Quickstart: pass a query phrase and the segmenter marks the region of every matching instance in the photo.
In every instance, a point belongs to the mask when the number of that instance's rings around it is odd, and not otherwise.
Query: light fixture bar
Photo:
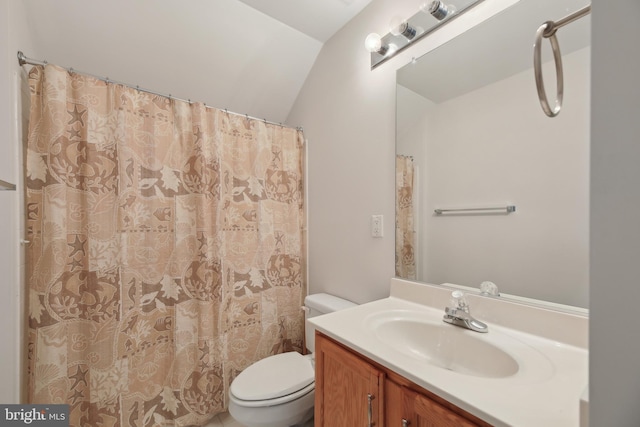
[[[485,0],[421,0],[420,10],[408,19],[403,21],[395,22],[391,25],[393,30],[380,38],[380,50],[372,50],[367,43],[367,48],[371,53],[371,70],[392,58],[397,54],[447,23],[453,20],[466,11]]]

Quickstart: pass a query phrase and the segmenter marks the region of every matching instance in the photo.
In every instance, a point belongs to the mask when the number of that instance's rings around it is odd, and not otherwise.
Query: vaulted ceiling
[[[310,36],[323,43],[328,39],[366,6],[372,0],[240,0],[240,1]]]
[[[32,42],[31,51],[25,50],[27,56],[98,75],[187,99],[204,102],[209,105],[278,122],[284,122],[324,42],[365,7],[372,0],[116,0],[104,1],[58,0],[54,1],[24,0]]]

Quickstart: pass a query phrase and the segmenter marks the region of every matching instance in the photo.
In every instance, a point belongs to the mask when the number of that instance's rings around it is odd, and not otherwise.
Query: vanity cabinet
[[[315,347],[316,351],[315,356],[316,377],[314,426],[339,427],[368,426],[379,426],[383,415],[384,373],[365,360],[331,340],[317,333]]]
[[[351,350],[319,332],[316,332],[316,357],[315,427],[351,427],[356,426],[393,427],[489,427],[490,425],[399,375]]]

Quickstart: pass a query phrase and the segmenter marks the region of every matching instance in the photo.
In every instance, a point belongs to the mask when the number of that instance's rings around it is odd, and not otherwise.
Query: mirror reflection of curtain
[[[415,246],[414,209],[414,199],[415,191],[414,187],[415,179],[415,171],[413,158],[409,156],[397,155],[396,160],[396,261],[395,272],[396,276],[408,279],[416,279]]]
[[[32,68],[29,81],[32,99],[26,167],[26,201],[28,314],[28,383],[30,403],[69,403],[71,426],[108,425],[204,425],[213,415],[226,409],[229,384],[237,374],[254,361],[282,351],[301,350],[303,333],[301,309],[305,288],[303,241],[303,134],[299,131],[211,109],[201,104],[177,101],[72,73],[50,65]]]

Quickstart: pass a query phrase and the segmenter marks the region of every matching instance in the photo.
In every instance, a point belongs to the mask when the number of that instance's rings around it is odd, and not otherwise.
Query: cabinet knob
[[[402,427],[408,427],[410,424],[410,422],[406,419],[403,418],[402,421]]]

